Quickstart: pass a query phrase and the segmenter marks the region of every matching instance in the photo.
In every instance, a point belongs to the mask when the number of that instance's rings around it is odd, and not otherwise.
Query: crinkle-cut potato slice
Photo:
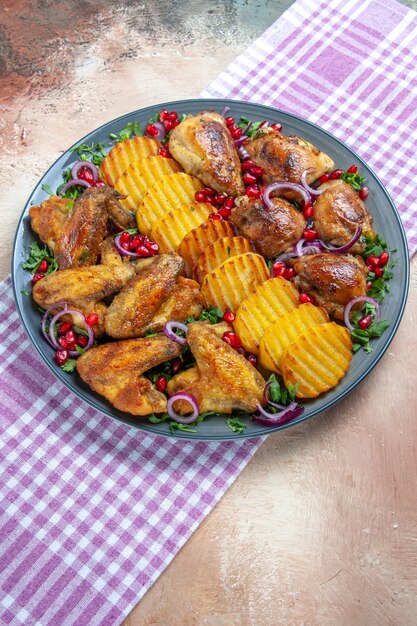
[[[304,303],[285,313],[274,322],[268,326],[259,343],[259,362],[265,369],[279,373],[280,371],[279,367],[280,360],[285,349],[292,343],[303,333],[309,329],[317,325],[329,322],[329,317],[326,311],[322,308],[310,303]]]
[[[151,138],[140,136],[133,137],[119,142],[113,147],[100,164],[100,178],[113,188],[119,176],[127,169],[130,164],[139,159],[145,158],[149,156],[156,155],[162,144],[158,141]]]
[[[208,221],[189,232],[182,241],[178,249],[178,253],[182,256],[186,264],[187,275],[191,276],[192,269],[207,246],[216,240],[225,237],[233,237],[236,231],[231,222],[222,220],[208,220]]]
[[[173,209],[165,213],[152,227],[151,234],[151,238],[159,245],[162,252],[177,252],[179,245],[188,232],[206,221],[213,210],[213,206],[207,203],[192,202],[188,205]]]
[[[243,236],[225,237],[218,239],[206,247],[193,269],[193,278],[201,284],[206,274],[214,270],[229,258],[245,253],[254,251],[254,246]]]
[[[193,202],[195,198],[195,193],[203,188],[199,180],[189,175],[182,172],[173,174],[165,175],[150,188],[138,208],[136,213],[138,228],[141,233],[146,235],[150,235],[153,224],[157,222],[164,214],[175,208],[180,208]]]
[[[165,175],[175,173],[181,170],[180,166],[172,159],[161,156],[155,155],[134,161],[128,167],[119,177],[116,182],[114,188],[127,198],[120,200],[121,204],[129,210],[136,212],[137,207],[140,205],[149,188]]]
[[[340,380],[346,373],[349,367],[352,356],[352,343],[349,331],[346,327],[339,326],[335,321],[314,326],[298,337],[296,341],[288,346],[281,356],[280,367],[285,386],[298,384],[297,398],[314,398],[336,386]]]
[[[259,342],[268,326],[279,317],[285,313],[295,308],[299,303],[299,293],[294,284],[281,277],[278,277],[268,280],[257,288],[255,293],[249,295],[240,305],[236,313],[236,318],[234,322],[234,329],[239,336],[245,349],[255,354],[259,354]]]
[[[257,286],[267,280],[269,276],[268,268],[263,257],[254,253],[246,253],[240,255],[231,257],[214,270],[205,276],[202,284],[201,291],[206,307],[215,306],[224,311],[229,310],[236,311],[241,301],[248,296],[250,292],[255,290]]]

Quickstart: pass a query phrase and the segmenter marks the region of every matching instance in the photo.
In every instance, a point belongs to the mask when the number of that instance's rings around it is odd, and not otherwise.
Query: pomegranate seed
[[[157,254],[159,251],[159,245],[155,242],[147,242],[145,243],[145,247],[150,253],[154,254]]]
[[[158,155],[162,156],[166,158],[172,158],[170,153],[168,149],[162,147],[158,149]]]
[[[65,333],[65,340],[66,340],[68,344],[74,344],[76,340],[76,337],[74,331],[71,329]]]
[[[167,380],[165,376],[159,376],[156,381],[155,384],[157,390],[163,393],[166,390],[167,386]]]
[[[242,128],[234,126],[230,126],[229,129],[231,133],[233,139],[239,139],[241,136],[243,131]]]
[[[130,250],[130,241],[128,242],[119,242],[121,247],[125,250],[128,251]]]
[[[257,166],[252,166],[251,168],[250,166],[249,173],[251,174],[257,178],[261,177],[263,174],[263,170],[261,167]]]
[[[169,119],[169,115],[170,115],[168,111],[166,110],[161,110],[161,111],[159,114],[159,120],[162,122]]]
[[[81,167],[78,173],[78,178],[79,178],[91,184],[95,184],[95,180],[93,175],[90,169],[86,167]]]
[[[251,185],[256,184],[257,179],[256,176],[253,175],[248,172],[243,174],[242,178],[245,185]]]
[[[372,289],[373,285],[372,281],[368,281],[366,284],[366,286],[368,291]]]
[[[223,320],[228,323],[231,324],[234,322],[235,318],[235,317],[234,313],[230,311],[226,311],[223,316]]]
[[[272,265],[271,272],[272,277],[275,277],[282,276],[286,269],[287,269],[285,263],[284,263],[280,261],[277,261]]]
[[[55,355],[54,358],[55,362],[60,366],[64,365],[68,359],[69,355],[67,350],[63,349],[64,350],[58,350]]]
[[[44,274],[40,273],[35,273],[32,278],[32,283],[35,284],[44,277]]]
[[[173,111],[169,113],[168,118],[170,121],[175,122],[178,118],[178,114],[174,111]]]
[[[230,196],[230,197],[227,198],[224,205],[225,206],[231,209],[232,208],[233,208],[235,203],[234,202],[234,198]]]
[[[306,220],[311,219],[313,216],[314,210],[312,205],[308,203],[304,205],[303,211],[303,215]]]
[[[224,219],[222,217],[222,216],[217,213],[211,213],[208,217],[208,219],[215,221]]]
[[[61,336],[58,338],[58,342],[62,349],[68,349],[68,343],[65,337],[63,336]]]
[[[223,206],[218,210],[218,214],[221,215],[222,218],[227,218],[231,216],[232,211],[229,207]]]
[[[329,179],[329,175],[327,174],[323,174],[319,179],[319,183],[320,185],[328,181]]]
[[[362,187],[362,188],[359,192],[359,198],[364,201],[368,197],[369,193],[369,188],[367,187]]]
[[[130,242],[130,247],[133,251],[134,250],[141,245],[143,245],[143,243],[144,239],[142,235],[138,233],[133,236]]]
[[[130,242],[130,238],[131,238],[130,234],[127,232],[125,231],[121,233],[119,241],[121,242],[119,243],[126,243]]]
[[[216,194],[213,199],[213,203],[218,206],[220,206],[224,204],[226,198],[224,195],[220,194]]]
[[[299,296],[299,300],[300,304],[309,303],[313,304],[313,299],[311,296],[304,292],[301,292]]]
[[[174,122],[173,122],[169,120],[165,120],[163,123],[164,127],[166,131],[166,132],[170,132],[172,130]]]
[[[93,312],[86,316],[86,324],[91,327],[97,324],[99,319],[97,314]]]
[[[65,322],[61,323],[58,331],[60,335],[61,333],[63,336],[66,332],[72,328],[72,324],[68,322]]]
[[[347,173],[357,173],[358,169],[358,166],[355,164],[353,165],[347,169]]]
[[[225,119],[227,126],[231,126],[234,125],[235,121],[236,120],[232,117],[228,117]]]
[[[334,170],[329,176],[329,180],[335,180],[340,179],[341,175],[342,175],[343,171],[339,169],[340,170]]]
[[[245,191],[247,196],[251,198],[256,198],[254,199],[260,198],[261,194],[261,192],[258,186],[256,185],[251,185],[247,187]]]
[[[248,159],[241,163],[241,170],[244,172],[249,172],[252,167],[254,167],[254,164],[252,160]]]
[[[264,122],[263,120],[259,126],[259,128],[265,128],[269,126],[269,124],[265,119]]]
[[[93,182],[92,185],[94,187],[101,187],[106,185],[107,184],[103,181],[99,179]]]
[[[173,374],[177,373],[181,368],[182,370],[182,363],[181,359],[177,357],[178,358],[174,358],[171,363],[171,371]]]
[[[159,131],[157,127],[154,124],[148,123],[145,130],[146,134],[152,137],[156,136],[157,135]]]
[[[371,255],[366,258],[366,262],[367,266],[371,268],[379,266],[380,262],[379,258],[374,255]]]
[[[171,122],[171,129],[175,128],[176,127],[180,124],[180,121],[178,120]]]
[[[295,270],[292,268],[286,268],[282,275],[282,277],[288,280],[292,279],[295,275]]]
[[[46,273],[46,270],[47,272],[49,265],[48,263],[45,259],[41,261],[37,269],[37,272],[42,273]]]
[[[373,318],[374,317],[370,314],[361,318],[358,322],[358,327],[363,330],[367,329],[371,325]]]
[[[382,267],[386,266],[387,262],[388,264],[389,257],[389,253],[385,251],[381,253],[379,257],[379,266]]]
[[[282,130],[282,124],[278,123],[273,123],[275,124],[271,124],[271,126],[270,126],[273,130],[280,131]]]
[[[136,254],[141,258],[146,258],[152,255],[145,245],[142,245],[137,248],[136,247],[135,254]]]
[[[207,199],[205,194],[204,191],[197,191],[194,196],[196,201],[199,202],[206,202]]]
[[[217,192],[216,191],[216,190],[210,187],[206,187],[202,190],[205,195],[210,197],[211,196],[215,196]]]
[[[384,271],[382,267],[376,267],[373,269],[373,273],[374,271],[376,277],[379,278],[383,276]]]
[[[212,196],[207,196],[205,199],[205,203],[207,203],[213,205],[214,205],[214,197]]]
[[[88,342],[88,338],[83,335],[78,335],[76,341],[78,345],[82,348],[84,348],[87,346]]]
[[[249,353],[246,355],[246,359],[256,368],[258,364],[258,360],[255,354]]]
[[[307,240],[308,241],[313,241],[317,239],[317,233],[315,230],[311,229],[305,229],[303,232],[303,238]]]
[[[223,334],[223,340],[229,345],[236,350],[242,347],[242,344],[240,339],[238,335],[232,331],[225,331]]]

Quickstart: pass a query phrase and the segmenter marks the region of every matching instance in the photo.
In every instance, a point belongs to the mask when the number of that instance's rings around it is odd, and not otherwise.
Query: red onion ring
[[[290,190],[299,193],[302,197],[305,203],[310,202],[310,196],[307,192],[302,185],[296,183],[284,182],[275,182],[265,187],[261,195],[263,202],[267,208],[272,208],[272,203],[270,199],[270,194],[275,191]]]
[[[47,309],[44,314],[42,318],[41,327],[44,337],[48,342],[54,349],[61,349],[61,347],[56,340],[54,335],[51,340],[51,338],[46,330],[46,324],[50,313],[52,309],[54,309],[59,306],[67,307],[67,303],[63,301],[54,304]]]
[[[67,191],[70,187],[75,186],[80,186],[88,188],[92,187],[91,186],[91,184],[86,181],[82,179],[76,178],[69,180],[61,189],[59,193],[61,195]]]
[[[83,350],[85,351],[92,347],[94,340],[94,334],[92,328],[87,324],[86,319],[83,313],[77,310],[68,308],[68,304],[65,302],[58,302],[49,307],[42,318],[42,331],[45,337],[52,347],[57,350],[62,350],[60,344],[55,340],[54,329],[57,320],[65,314],[70,314],[79,316],[81,318],[86,330],[88,334],[88,343]],[[58,306],[63,306],[64,308],[53,316],[50,322],[48,334],[46,330],[46,326],[47,318],[51,310]],[[71,350],[68,352],[71,357],[78,358],[81,354],[77,351]]]
[[[168,400],[167,405],[167,411],[169,416],[173,421],[184,424],[189,424],[195,421],[199,414],[199,410],[197,402],[195,398],[190,394],[182,392],[174,393]],[[183,416],[175,412],[173,408],[173,403],[178,400],[183,400],[188,401],[192,408],[192,414],[188,416]]]
[[[155,135],[151,135],[146,132],[145,131],[145,136],[154,139],[161,141],[163,140],[166,134],[166,130],[164,126],[161,122],[152,122],[152,126],[156,127],[158,131],[159,132]]]
[[[304,407],[293,402],[283,410],[278,413],[269,413],[259,404],[256,405],[258,410],[261,415],[254,414],[253,417],[254,421],[260,424],[268,426],[276,426],[281,425],[301,415],[304,411]]]
[[[225,117],[230,110],[230,107],[229,106],[225,106],[220,113],[221,116]]]
[[[301,178],[300,180],[301,184],[310,195],[317,195],[317,196],[322,194],[324,190],[320,190],[313,188],[309,186],[306,179],[308,175],[309,174],[315,171],[315,169],[313,168],[309,168],[302,173]]]
[[[315,254],[319,253],[322,247],[321,243],[317,240],[309,242],[305,246],[307,240],[303,238],[296,243],[293,247],[294,252],[298,257],[311,254]]]
[[[281,409],[285,409],[288,408],[284,405],[273,402],[270,400],[268,391],[270,386],[272,385],[272,381],[268,381],[264,388],[264,396],[265,402],[276,408]]]
[[[187,338],[179,336],[174,332],[174,329],[178,329],[181,330],[187,334],[188,330],[188,326],[187,325],[177,321],[170,321],[165,324],[163,328],[163,332],[169,339],[173,340],[182,345],[185,345],[187,342]]]
[[[341,254],[347,252],[359,239],[362,233],[362,229],[361,226],[358,226],[355,233],[352,238],[347,244],[340,246],[334,246],[330,244],[327,244],[323,241],[319,239],[317,240],[323,248],[330,252]]]
[[[351,330],[355,327],[350,323],[350,314],[352,307],[356,304],[360,302],[366,302],[371,304],[375,306],[375,318],[374,320],[376,324],[381,318],[381,313],[379,304],[374,298],[367,296],[357,296],[348,302],[345,308],[344,313],[344,322],[348,329]]]
[[[244,146],[242,145],[238,147],[238,153],[241,160],[243,161],[246,159],[250,158],[250,156],[248,152]]]
[[[245,128],[243,130],[242,135],[247,135],[247,133],[251,127],[253,123],[252,121],[249,121]]]
[[[117,249],[122,256],[129,256],[133,258],[143,258],[138,254],[125,249],[121,246],[120,242],[120,238],[122,233],[120,233],[114,238],[114,242]]]
[[[86,161],[80,160],[75,162],[71,168],[71,173],[72,179],[77,179],[79,171],[84,167],[90,170],[94,180],[98,180],[99,176],[99,172],[97,166],[93,163],[89,161],[85,160]]]
[[[286,262],[286,261],[291,259],[298,258],[299,255],[294,252],[287,252],[279,255],[275,258],[273,263],[278,262]]]
[[[242,146],[242,145],[248,138],[246,135],[242,134],[239,138],[234,141],[234,144],[236,148],[238,148]]]

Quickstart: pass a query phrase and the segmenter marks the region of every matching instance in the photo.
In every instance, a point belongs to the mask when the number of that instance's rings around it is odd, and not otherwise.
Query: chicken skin
[[[350,255],[341,255],[329,253],[318,254],[301,256],[293,262],[293,266],[296,273],[294,281],[301,291],[308,293],[313,297],[317,305],[322,307],[332,316],[337,319],[343,319],[344,309],[348,302],[358,296],[365,296],[367,291],[366,284],[367,268],[361,257]]]
[[[374,240],[375,232],[372,227],[372,217],[367,210],[364,202],[360,199],[358,194],[349,184],[342,180],[332,180],[323,184],[318,188],[324,192],[317,199],[314,206],[314,225],[319,237],[332,244],[342,246],[350,241],[354,235],[358,226],[362,227],[362,234],[369,236]],[[365,243],[360,240],[349,250],[354,254],[359,254],[365,249]]]
[[[134,339],[103,344],[90,349],[78,358],[76,367],[81,378],[95,391],[103,396],[118,409],[139,416],[167,412],[167,399],[165,395],[157,390],[151,382],[143,373],[170,359],[180,356],[183,348],[176,342],[161,334],[153,337]]]
[[[303,139],[295,136],[286,136],[277,131],[262,129],[260,133],[252,139],[245,141],[244,146],[253,162],[264,170],[263,180],[265,184],[281,181],[299,183],[303,172],[309,169],[313,170],[307,175],[307,183],[311,183],[325,173],[330,172],[334,166],[333,160],[326,154],[317,149],[314,145]]]
[[[241,410],[251,412],[256,411],[256,405],[265,403],[263,394],[265,385],[265,381],[260,373],[251,365],[247,359],[222,340],[221,336],[225,330],[231,329],[227,324],[210,325],[204,322],[196,322],[189,325],[187,337],[188,344],[196,360],[196,366],[178,374],[169,381],[167,389],[170,395],[178,391],[189,393],[196,399],[200,413],[208,411],[230,414],[234,410]],[[185,412],[189,409],[188,403],[177,401],[174,406],[175,410]]]
[[[213,112],[203,112],[194,116],[189,116],[171,131],[169,146],[170,151],[175,160],[181,165],[186,173],[198,177],[204,184],[230,196],[235,196],[243,194],[245,190],[242,180],[240,162],[238,154],[224,118],[220,114]]]
[[[185,320],[190,316],[198,316],[203,308],[198,284],[194,281],[180,276],[184,271],[185,264],[181,257],[175,254],[165,254],[157,256],[140,268],[123,289],[114,299],[107,312],[105,323],[106,334],[117,339],[123,339],[142,336],[147,330],[156,331],[161,330],[166,322],[173,319],[179,321]]]
[[[29,211],[32,229],[37,233],[40,239],[55,253],[56,243],[62,235],[63,230],[72,210],[73,202],[67,198],[63,198],[58,196],[50,196],[47,200],[43,201],[39,206],[32,206]]]
[[[302,236],[306,223],[302,213],[296,210],[292,204],[283,198],[271,198],[272,208],[267,208],[260,199],[252,199],[245,196],[236,199],[236,205],[229,219],[237,228],[240,233],[255,244],[257,250],[265,257],[272,258],[281,253],[290,249]]]

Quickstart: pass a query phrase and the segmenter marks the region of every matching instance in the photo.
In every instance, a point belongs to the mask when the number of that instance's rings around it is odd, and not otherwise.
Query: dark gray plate
[[[62,182],[62,171],[76,159],[75,155],[68,150],[55,162],[38,183],[28,201],[18,225],[14,245],[12,269],[14,293],[18,309],[25,329],[37,350],[50,369],[65,386],[91,406],[116,419],[128,423],[137,428],[163,435],[185,439],[208,440],[234,439],[264,435],[276,430],[287,428],[319,414],[333,405],[353,390],[373,369],[387,349],[397,329],[402,316],[408,291],[409,273],[409,260],[405,233],[398,213],[389,195],[377,177],[361,158],[333,136],[313,124],[295,116],[272,108],[239,101],[214,100],[187,100],[164,103],[136,111],[112,121],[93,131],[75,144],[97,142],[109,143],[109,133],[118,133],[131,121],[139,121],[143,127],[148,119],[163,108],[183,113],[194,113],[210,108],[220,112],[226,104],[231,107],[230,115],[237,117],[242,115],[252,120],[265,120],[282,123],[285,134],[296,134],[310,141],[332,157],[338,168],[346,169],[355,162],[359,165],[361,175],[366,177],[371,192],[366,203],[374,217],[374,228],[387,240],[390,248],[396,248],[398,261],[394,270],[395,276],[391,283],[391,291],[382,304],[382,316],[390,321],[390,326],[382,337],[373,341],[373,352],[369,355],[362,352],[354,354],[349,371],[336,388],[314,400],[307,403],[304,413],[297,419],[280,427],[268,428],[249,422],[243,434],[234,434],[227,426],[223,417],[213,417],[198,425],[196,434],[178,432],[172,436],[167,424],[151,424],[144,418],[135,418],[114,408],[82,382],[76,373],[72,375],[66,374],[53,362],[53,351],[40,334],[40,315],[32,299],[21,294],[21,290],[31,291],[31,277],[20,265],[27,257],[29,244],[36,236],[31,232],[28,210],[31,205],[38,204],[47,197],[41,186],[44,182],[54,189]]]

